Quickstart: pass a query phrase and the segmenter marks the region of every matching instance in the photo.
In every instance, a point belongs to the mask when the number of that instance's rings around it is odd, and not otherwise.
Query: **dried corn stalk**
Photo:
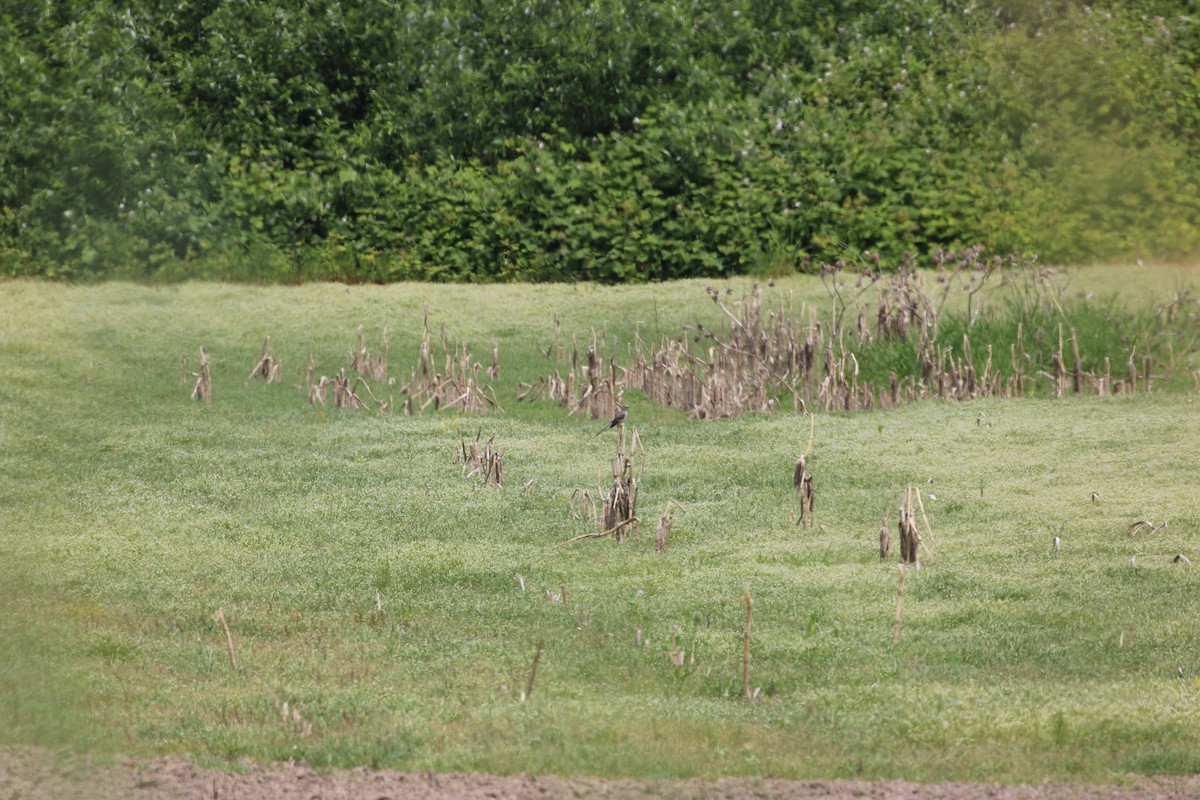
[[[383,355],[372,355],[365,345],[364,327],[360,325],[357,331],[357,347],[350,353],[350,366],[357,374],[379,381],[387,380],[388,364],[388,353],[390,345],[390,332],[386,325],[383,331]]]
[[[798,459],[793,474],[793,482],[794,490],[800,495],[800,511],[799,524],[810,528],[813,524],[814,499],[814,487],[812,474],[807,471],[807,458],[812,449],[815,432],[815,417],[809,413],[810,423],[810,434],[805,450]]]
[[[323,405],[327,402],[327,387],[333,383],[327,376],[322,375],[317,383],[309,383],[308,399],[311,404],[319,403]]]
[[[601,491],[602,527],[601,535],[613,534],[618,541],[622,541],[634,530],[638,520],[636,513],[638,489],[641,475],[635,473],[635,458],[639,439],[636,429],[633,430],[633,444],[626,453],[626,432],[622,425],[615,455],[610,464],[613,477],[611,488],[607,494]],[[644,471],[644,459],[638,467]]]
[[[795,466],[793,477],[793,482],[794,490],[798,493],[803,491],[804,480],[806,476],[806,457],[802,454],[798,459]]]
[[[673,505],[681,509],[683,508],[679,503],[672,498],[668,500],[663,513],[660,517],[655,532],[655,548],[657,552],[664,552],[668,550],[670,532],[673,521],[673,515],[669,512]]]
[[[569,508],[569,518],[573,520],[582,520],[586,518],[594,522],[600,518],[595,501],[589,490],[583,489],[574,489],[568,498]]]
[[[207,405],[212,405],[212,385],[211,372],[208,353],[202,345],[200,351],[201,360],[199,373],[192,373],[197,379],[191,395],[192,399],[200,399]]]
[[[249,378],[264,380],[268,383],[281,381],[281,362],[270,353],[270,335],[265,338],[260,359],[250,373]]]
[[[356,409],[364,405],[363,401],[355,394],[346,373],[344,368],[333,378],[334,396],[334,407]]]
[[[632,463],[620,456],[621,465],[614,475],[610,491],[602,496],[603,522],[603,531],[613,533],[618,542],[622,541],[631,531],[636,520],[634,516],[636,479],[632,474]]]
[[[478,476],[485,485],[492,484],[503,488],[503,457],[501,453],[493,449],[494,435],[485,443],[481,442],[482,429],[478,429],[475,439],[468,443],[464,437],[460,439],[460,445],[455,454],[455,461],[461,464],[463,474],[468,478]]]
[[[800,523],[807,527],[812,527],[814,520],[813,516],[814,512],[814,495],[813,476],[810,474],[805,474],[803,482],[803,486],[801,492],[801,508]]]
[[[913,494],[917,489],[906,486],[904,502],[900,509],[899,521],[900,554],[902,562],[919,565],[919,552],[921,540],[914,511],[914,503]]]
[[[411,370],[409,381],[399,388],[405,398],[404,409],[406,416],[420,413],[430,406],[435,410],[454,409],[467,413],[486,414],[493,411],[502,411],[491,385],[479,380],[480,374],[485,371],[482,365],[472,360],[468,343],[464,340],[452,346],[443,325],[441,338],[444,358],[444,372],[437,372],[434,367],[427,307],[418,365]],[[498,373],[498,346],[493,348],[493,365]]]
[[[571,415],[584,415],[591,419],[611,419],[617,409],[627,370],[618,366],[613,356],[607,353],[607,340],[592,329],[590,342],[581,359],[577,341],[573,340],[568,364],[565,350],[555,347],[561,364],[552,374],[540,377],[535,383],[519,383],[518,401],[545,399],[551,400],[566,408]],[[556,343],[558,336],[559,319],[556,315]],[[494,357],[494,367],[499,370]]]

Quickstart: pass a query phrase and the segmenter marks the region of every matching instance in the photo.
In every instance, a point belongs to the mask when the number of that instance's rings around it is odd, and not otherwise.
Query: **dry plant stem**
[[[902,610],[906,569],[905,565],[902,562],[899,566],[899,577],[895,618],[892,640],[893,646],[900,642]]]
[[[743,683],[743,696],[746,701],[750,702],[753,698],[750,688],[749,670],[750,666],[750,653],[752,610],[753,602],[748,585],[744,591],[744,597],[746,608],[746,618],[744,632],[743,667],[742,673]]]
[[[634,453],[632,447],[628,454],[625,448],[625,427],[622,423],[618,432],[619,436],[616,452],[610,463],[612,478],[611,491],[605,496],[602,485],[599,491],[603,502],[603,530],[614,532],[617,540],[622,542],[630,533],[635,531],[638,520],[636,513],[636,505],[640,476],[635,477],[634,473],[638,465],[634,461]],[[637,441],[636,429],[633,440]],[[641,465],[644,471],[644,458]]]
[[[664,507],[663,513],[660,517],[655,533],[655,544],[657,552],[664,552],[668,549],[670,529],[673,522],[673,516],[670,512],[672,504],[682,510],[683,506],[677,502],[674,498],[669,498]]]
[[[281,378],[281,362],[270,354],[270,335],[265,338],[260,358],[248,377],[252,379],[259,379],[264,380],[268,383],[278,382]]]
[[[814,491],[813,476],[806,471],[807,465],[807,458],[812,449],[815,432],[815,416],[809,413],[810,423],[810,435],[804,452],[797,461],[793,476],[794,489],[800,494],[800,509],[799,524],[810,527],[814,524],[813,516],[814,506]]]
[[[906,487],[903,502],[900,509],[899,518],[900,553],[902,562],[914,564],[919,568],[919,557],[922,543],[915,517],[914,493],[919,498],[919,489],[915,487]]]
[[[486,443],[481,443],[482,430],[480,428],[472,442],[468,445],[467,440],[460,436],[460,445],[456,447],[454,459],[456,463],[460,463],[464,475],[469,478],[478,475],[486,486],[492,483],[503,489],[503,454],[493,448],[495,436],[490,437]],[[528,497],[532,480],[524,486]]]
[[[1057,398],[1068,393],[1131,394],[1140,382],[1150,392],[1154,360],[1147,341],[1130,350],[1125,377],[1114,383],[1108,362],[1103,371],[1086,371],[1078,331],[1063,324],[1055,347],[1039,348],[1038,364],[1048,362],[1045,369],[1037,369],[1025,346],[1023,324],[1018,320],[1016,342],[1009,346],[1012,375],[1005,376],[993,363],[1000,352],[987,343],[985,363],[977,367],[968,334],[963,334],[960,354],[937,339],[938,304],[917,273],[909,268],[890,278],[880,292],[875,329],[871,329],[857,296],[846,306],[853,292],[837,273],[844,265],[822,272],[834,299],[833,324],[817,321],[815,307],[802,306],[799,313],[780,302],[778,309],[767,309],[757,286],[736,305],[728,303],[715,288],[706,290],[722,314],[719,328],[686,325],[684,336],[649,345],[635,332],[628,368],[617,367],[612,357],[597,353],[598,340],[594,333],[586,367],[574,362],[566,381],[557,376],[541,379],[538,390],[531,383],[521,398],[545,392],[575,413],[585,411],[593,416],[619,389],[640,388],[653,401],[689,411],[694,419],[708,420],[731,417],[752,410],[772,411],[785,392],[791,394],[797,414],[815,402],[830,410],[862,410],[899,405],[937,397],[962,401],[982,397],[1021,396],[1038,391],[1043,376]],[[884,339],[905,339],[917,344],[920,375],[891,376],[886,387],[860,380],[859,356]],[[982,287],[1001,264],[983,264],[980,250],[973,249],[944,263],[952,270],[939,279],[943,304],[953,283],[968,293],[968,326],[982,319]],[[885,279],[868,269],[858,283],[861,290]],[[697,352],[691,339],[707,341],[706,352]],[[602,384],[596,376],[607,375],[612,385]],[[857,332],[849,323],[858,317]]]
[[[611,534],[631,524],[636,524],[641,521],[637,517],[633,517],[628,520],[623,521],[611,528],[605,530],[583,534],[561,542],[557,546],[562,546],[585,539],[602,538]]]
[[[358,375],[354,387],[356,390],[360,384],[363,387],[372,400],[379,406],[380,413],[391,413],[393,409],[388,401],[379,399],[374,394],[366,380]]]
[[[539,664],[543,649],[543,641],[539,640],[533,659],[526,689],[523,695],[523,702],[526,702],[531,696],[535,683]]]
[[[427,306],[426,308],[417,366],[411,368],[408,381],[397,388],[405,396],[404,413],[410,415],[423,412],[432,405],[434,411],[456,408],[464,412],[486,414],[494,411],[503,412],[492,386],[480,379],[482,375],[499,374],[498,344],[494,342],[492,367],[485,368],[481,363],[472,360],[468,342],[464,340],[452,347],[445,324],[441,327],[441,343],[444,359],[443,372],[436,371],[432,349]],[[383,357],[371,357],[360,347],[369,377],[381,380],[386,379],[388,332],[385,328],[385,351]]]
[[[811,528],[814,524],[814,498],[815,500],[813,477],[810,473],[804,476],[803,486],[801,494],[801,521]]]
[[[194,399],[201,399],[207,405],[211,406],[212,402],[212,387],[211,372],[208,354],[205,348],[201,345],[200,350],[201,359],[200,364],[200,372],[196,374],[197,380],[191,396]]]
[[[677,628],[672,626],[670,634],[671,638],[670,659],[673,665],[677,667],[682,667],[684,662],[684,653],[678,649],[677,638]]]
[[[916,493],[918,505],[930,540],[934,545],[936,543],[933,532],[924,508],[919,489],[917,489]],[[932,558],[933,553],[929,546],[925,545],[924,540],[921,540],[921,545]]]
[[[672,515],[665,511],[660,518],[655,531],[655,548],[657,552],[664,552],[668,549],[670,529],[673,521]]]
[[[217,620],[221,622],[225,634],[228,654],[231,662],[232,667],[236,672],[238,665],[235,653],[231,632],[222,609],[219,609],[216,616]]]

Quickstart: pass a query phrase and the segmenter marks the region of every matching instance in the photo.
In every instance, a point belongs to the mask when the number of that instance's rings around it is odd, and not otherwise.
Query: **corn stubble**
[[[675,517],[670,513],[673,506],[681,510],[684,509],[682,505],[671,497],[667,502],[656,526],[655,533],[655,548],[657,552],[667,552],[669,545],[669,538],[672,525]]]
[[[502,410],[492,385],[480,376],[496,379],[499,375],[499,346],[494,341],[489,368],[473,360],[468,341],[452,342],[443,323],[440,338],[442,369],[436,368],[434,347],[426,308],[417,364],[409,369],[409,379],[402,384],[389,374],[390,330],[385,327],[382,337],[382,352],[372,352],[367,343],[363,326],[358,327],[356,346],[351,349],[347,365],[331,378],[325,375],[318,377],[314,359],[310,351],[307,363],[305,384],[309,403],[325,405],[328,401],[331,387],[334,408],[356,409],[373,406],[382,414],[394,414],[398,409],[406,416],[418,415],[431,407],[435,411],[454,409],[465,413],[484,415]],[[396,400],[397,388],[402,399],[399,405]]]
[[[610,463],[613,479],[609,492],[601,494],[602,519],[603,533],[611,533],[619,543],[633,532],[638,521],[636,514],[638,489],[645,460],[636,460],[639,438],[635,428],[632,433],[631,442],[627,455],[625,445],[626,440],[625,425],[620,423],[617,450]]]
[[[519,383],[517,401],[550,400],[567,409],[570,415],[584,416],[594,420],[611,418],[616,411],[622,386],[626,385],[625,370],[617,365],[615,358],[608,350],[606,337],[601,337],[594,328],[590,332],[590,340],[581,357],[578,341],[573,337],[569,358],[565,346],[560,344],[561,320],[555,315],[555,340],[551,347],[543,349],[543,354],[555,353],[559,365],[552,374],[539,377],[535,383]]]
[[[869,265],[855,272],[842,262],[819,269],[831,300],[828,312],[778,295],[768,302],[759,283],[737,299],[731,289],[705,291],[720,313],[720,325],[687,325],[681,334],[648,343],[637,329],[622,360],[594,330],[583,357],[574,339],[569,349],[561,344],[561,319],[555,318],[555,342],[542,353],[559,364],[552,373],[520,386],[517,400],[549,399],[596,420],[613,412],[617,395],[636,388],[657,404],[684,410],[695,420],[725,419],[750,411],[768,412],[790,404],[794,412],[871,410],[933,399],[966,400],[1051,393],[1061,399],[1069,394],[1118,395],[1153,391],[1153,370],[1158,359],[1151,351],[1149,334],[1127,340],[1124,369],[1115,374],[1111,357],[1084,353],[1078,330],[1068,322],[1061,300],[1061,284],[1054,270],[997,258],[986,259],[978,246],[959,253],[937,253],[935,272],[921,271],[906,263],[894,271],[883,271],[872,254],[864,254]],[[1017,319],[1015,342],[977,344],[971,340],[981,319],[994,320],[987,288],[997,278],[1020,299],[1011,308]],[[864,376],[881,374],[878,359],[895,360],[896,343],[912,346],[903,356],[906,368],[888,370],[882,381]],[[949,318],[945,309],[952,294],[966,296],[966,309]],[[1178,315],[1179,303],[1158,310],[1162,323]],[[1170,370],[1175,362],[1174,347],[1166,336]],[[948,332],[952,327],[964,327],[962,334]],[[1057,334],[1057,350],[1048,347]]]
[[[262,380],[268,383],[275,383],[281,381],[282,362],[270,352],[270,335],[265,337],[260,359],[250,373],[249,378]]]
[[[478,477],[484,485],[494,485],[503,489],[503,454],[493,448],[495,436],[490,437],[486,442],[482,442],[482,429],[479,429],[472,441],[468,442],[464,436],[460,438],[460,444],[455,450],[454,461],[459,464],[465,477],[470,478]]]
[[[618,424],[616,452],[609,463],[613,483],[606,489],[603,484],[596,489],[601,504],[598,511],[590,491],[575,489],[569,497],[569,516],[573,521],[588,517],[599,526],[599,530],[577,536],[560,543],[564,545],[584,539],[603,538],[611,535],[620,543],[635,532],[640,521],[636,514],[639,488],[645,467],[645,456],[639,457],[640,437],[635,427],[630,431],[628,437],[628,449],[626,428],[623,422]],[[660,551],[666,549],[671,520],[670,514],[671,500],[667,505],[656,529],[656,545]]]
[[[191,399],[198,399],[208,406],[212,406],[212,380],[209,356],[205,348],[202,345],[199,349],[200,355],[200,367],[198,372],[192,374],[196,379],[191,395]],[[186,355],[183,363],[186,370]]]
[[[911,565],[919,569],[921,565],[920,555],[923,550],[929,556],[934,555],[926,541],[933,542],[933,532],[923,506],[919,488],[914,486],[906,486],[898,512],[896,538],[899,544],[899,557],[901,563]],[[890,557],[892,549],[892,537],[889,525],[890,514],[885,511],[881,527],[878,534],[880,559],[885,560]],[[922,535],[918,520],[918,511],[926,533]]]

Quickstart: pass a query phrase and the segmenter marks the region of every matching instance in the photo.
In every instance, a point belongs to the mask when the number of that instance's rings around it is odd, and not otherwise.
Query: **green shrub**
[[[918,0],[819,8],[801,2],[705,4],[600,0],[476,3],[229,4],[77,1],[9,6],[0,11],[0,273],[76,278],[209,276],[251,281],[423,279],[445,281],[588,280],[615,282],[792,269],[878,252],[888,264],[911,254],[981,244],[991,252],[1021,252],[1056,261],[1190,255],[1200,247],[1200,160],[1195,145],[1200,32],[1183,2],[1154,2],[1143,13],[1060,3],[954,7]]]

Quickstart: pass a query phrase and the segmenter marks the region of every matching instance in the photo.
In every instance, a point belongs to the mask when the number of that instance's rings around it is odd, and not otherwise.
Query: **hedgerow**
[[[973,244],[1060,261],[1185,256],[1200,247],[1200,33],[1186,0],[1104,8],[1071,3],[779,2],[685,3],[680,0],[503,0],[494,3],[321,0],[305,4],[140,0],[42,0],[0,8],[0,272],[58,277],[217,278],[274,282],[313,279],[368,281],[646,280],[788,270],[876,253],[885,261]]]

